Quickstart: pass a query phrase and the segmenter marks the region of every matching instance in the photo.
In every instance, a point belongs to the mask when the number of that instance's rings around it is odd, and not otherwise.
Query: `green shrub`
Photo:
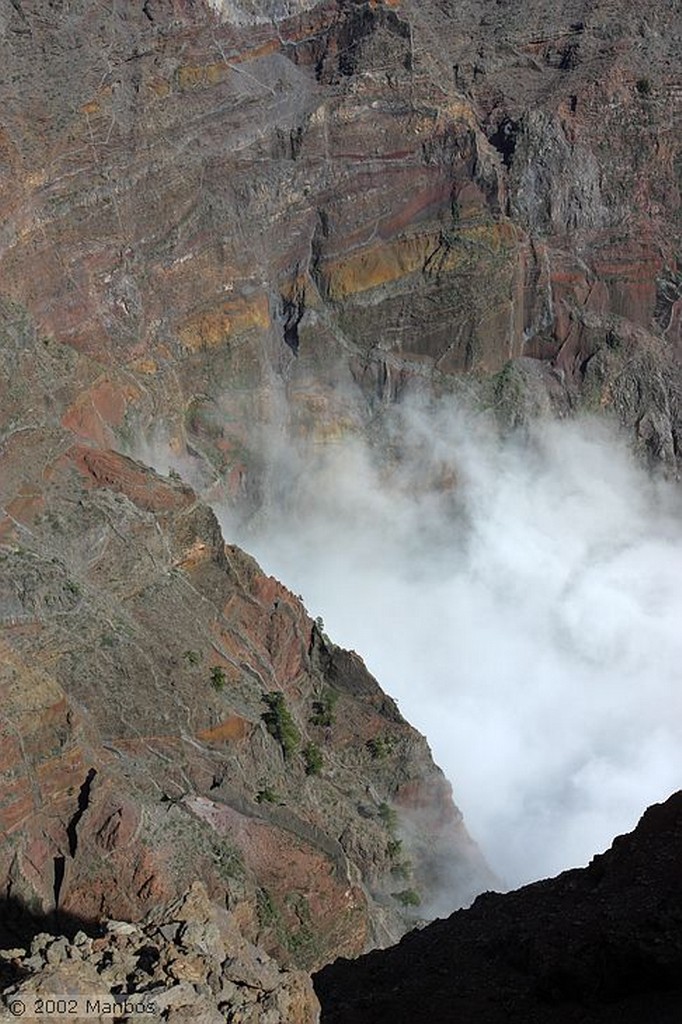
[[[389,832],[393,833],[397,827],[398,821],[398,816],[396,811],[385,802],[383,802],[379,805],[378,812],[379,817],[385,825]]]
[[[189,664],[194,665],[198,664],[200,660],[200,656],[198,652],[193,650],[184,650],[183,657]]]
[[[306,775],[320,775],[323,767],[323,760],[322,753],[318,745],[313,742],[309,742],[303,749],[303,755],[305,766]]]
[[[224,670],[219,666],[214,666],[211,670],[211,683],[214,689],[218,692],[222,691],[226,685],[227,679]]]
[[[263,927],[269,927],[276,926],[280,920],[280,912],[278,907],[269,891],[265,888],[260,888],[256,890],[256,908],[259,924]]]
[[[648,95],[651,93],[652,86],[651,81],[647,78],[639,78],[636,83],[636,88],[638,93],[643,96]]]
[[[285,759],[289,759],[296,751],[300,742],[300,734],[292,717],[286,706],[284,694],[279,691],[273,691],[262,695],[263,702],[268,706],[268,710],[261,715],[268,731],[277,741],[280,745]]]
[[[279,803],[279,799],[276,793],[266,784],[264,787],[260,789],[256,795],[255,799],[257,803],[273,803],[271,804]]]
[[[394,859],[401,853],[402,847],[402,841],[396,838],[392,838],[387,845],[387,855],[390,859]]]
[[[367,741],[366,747],[374,760],[385,760],[394,748],[394,741],[392,737],[388,736],[384,737],[378,736]]]
[[[321,698],[312,703],[313,713],[310,719],[310,723],[315,726],[322,727],[332,727],[335,717],[334,712],[335,706],[338,700],[338,693],[328,689]]]
[[[413,889],[406,889],[392,894],[393,898],[406,907],[410,907],[419,906],[421,903],[421,896]]]
[[[404,861],[402,861],[395,864],[391,867],[391,874],[395,877],[404,880],[409,880],[411,873],[411,863]]]

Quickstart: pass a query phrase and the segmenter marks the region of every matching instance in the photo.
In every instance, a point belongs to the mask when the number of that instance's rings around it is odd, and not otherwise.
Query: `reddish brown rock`
[[[180,892],[199,873],[217,901],[229,894],[250,933],[307,964],[393,937],[407,925],[392,895],[396,844],[402,836],[410,861],[399,865],[423,890],[452,887],[447,858],[456,862],[456,903],[487,878],[425,746],[354,656],[327,644],[300,604],[235,548],[226,549],[214,516],[182,482],[164,480],[120,453],[145,451],[147,459],[174,458],[203,493],[253,511],[262,499],[262,443],[268,429],[325,442],[367,428],[379,410],[416,384],[441,392],[467,372],[475,392],[515,424],[538,408],[584,406],[611,411],[632,428],[644,453],[674,466],[682,446],[680,397],[679,38],[675,0],[663,0],[643,18],[639,5],[598,2],[584,12],[535,0],[522,6],[341,0],[288,4],[288,15],[223,17],[206,4],[163,0],[113,7],[76,0],[63,10],[24,0],[4,10],[0,132],[0,410],[1,678],[7,753],[3,762],[1,879],[30,905],[139,918],[153,901]],[[281,693],[299,739],[294,757],[269,711],[262,695]],[[234,816],[243,849],[213,827],[204,800]],[[298,863],[296,887],[287,886],[273,868],[281,844]],[[320,878],[325,906],[301,882],[308,869]],[[319,778],[300,753],[311,744],[323,760]],[[408,842],[421,829],[429,843]]]
[[[22,451],[30,457],[3,477],[5,508],[14,508],[23,544],[3,546],[1,672],[5,744],[2,765],[0,876],[17,899],[42,912],[134,920],[201,877],[218,904],[228,899],[248,933],[285,959],[313,965],[341,951],[351,954],[404,930],[408,921],[391,899],[390,835],[380,805],[401,800],[401,785],[424,781],[423,798],[445,807],[450,795],[421,738],[404,722],[357,658],[336,650],[324,641],[299,601],[236,547],[225,547],[215,518],[184,483],[164,479],[123,455],[78,443],[56,428],[49,439],[40,433],[22,438]],[[405,837],[415,875],[427,894],[442,884],[428,853]],[[454,819],[435,815],[434,835],[456,859],[470,841]],[[281,692],[294,732],[287,741],[267,716],[266,694]],[[364,741],[389,729],[396,756],[376,763]],[[470,872],[461,871],[453,900],[466,900],[477,886]],[[335,711],[322,721],[315,707],[335,696]],[[318,750],[315,774],[308,772],[305,745]],[[487,873],[480,859],[476,863],[481,881]]]

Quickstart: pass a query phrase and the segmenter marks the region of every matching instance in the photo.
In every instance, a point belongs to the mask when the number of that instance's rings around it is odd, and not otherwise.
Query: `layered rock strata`
[[[453,805],[449,785],[432,761],[425,740],[407,724],[355,654],[339,650],[324,636],[296,597],[236,548],[225,545],[214,515],[183,482],[167,479],[116,453],[81,444],[65,431],[36,428],[16,432],[5,444],[0,503],[0,683],[2,698],[0,885],[5,896],[43,913],[64,914],[134,920],[201,877],[215,901],[236,910],[246,934],[285,960],[310,965],[392,939],[419,913],[394,895],[410,888],[420,892],[424,907],[443,888],[450,900],[466,902],[483,883],[487,872]],[[418,817],[421,837],[410,826]]]
[[[530,361],[549,401],[612,411],[634,429],[644,450],[674,465],[679,447],[678,364],[680,345],[680,163],[679,10],[667,0],[645,19],[635,3],[525,4],[522,15],[505,5],[326,0],[317,4],[188,4],[161,0],[109,10],[79,0],[63,10],[24,0],[3,12],[2,131],[0,135],[1,270],[7,323],[28,317],[41,337],[81,355],[79,375],[60,375],[60,421],[82,439],[131,451],[156,431],[198,485],[251,508],[259,505],[262,468],[254,425],[272,425],[321,440],[366,427],[376,411],[411,387],[446,388],[453,376],[503,373],[508,360]],[[513,419],[543,404],[511,390],[498,380]]]

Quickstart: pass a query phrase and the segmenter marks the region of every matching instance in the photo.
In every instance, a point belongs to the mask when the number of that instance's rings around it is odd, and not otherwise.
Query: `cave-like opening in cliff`
[[[489,136],[489,141],[497,150],[500,154],[504,165],[508,170],[511,166],[516,148],[519,128],[518,122],[510,118],[504,118]]]

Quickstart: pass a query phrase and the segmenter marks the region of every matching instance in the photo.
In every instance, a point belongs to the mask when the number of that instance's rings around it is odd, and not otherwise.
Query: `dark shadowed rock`
[[[682,989],[682,792],[648,810],[633,833],[617,838],[608,852],[593,859],[588,868],[570,871],[505,895],[488,893],[478,897],[472,908],[409,934],[396,947],[370,954],[356,961],[339,961],[315,975],[315,985],[322,1007],[322,1021],[335,1024],[431,1021],[488,1024],[579,1024],[671,1024],[679,1018]]]

